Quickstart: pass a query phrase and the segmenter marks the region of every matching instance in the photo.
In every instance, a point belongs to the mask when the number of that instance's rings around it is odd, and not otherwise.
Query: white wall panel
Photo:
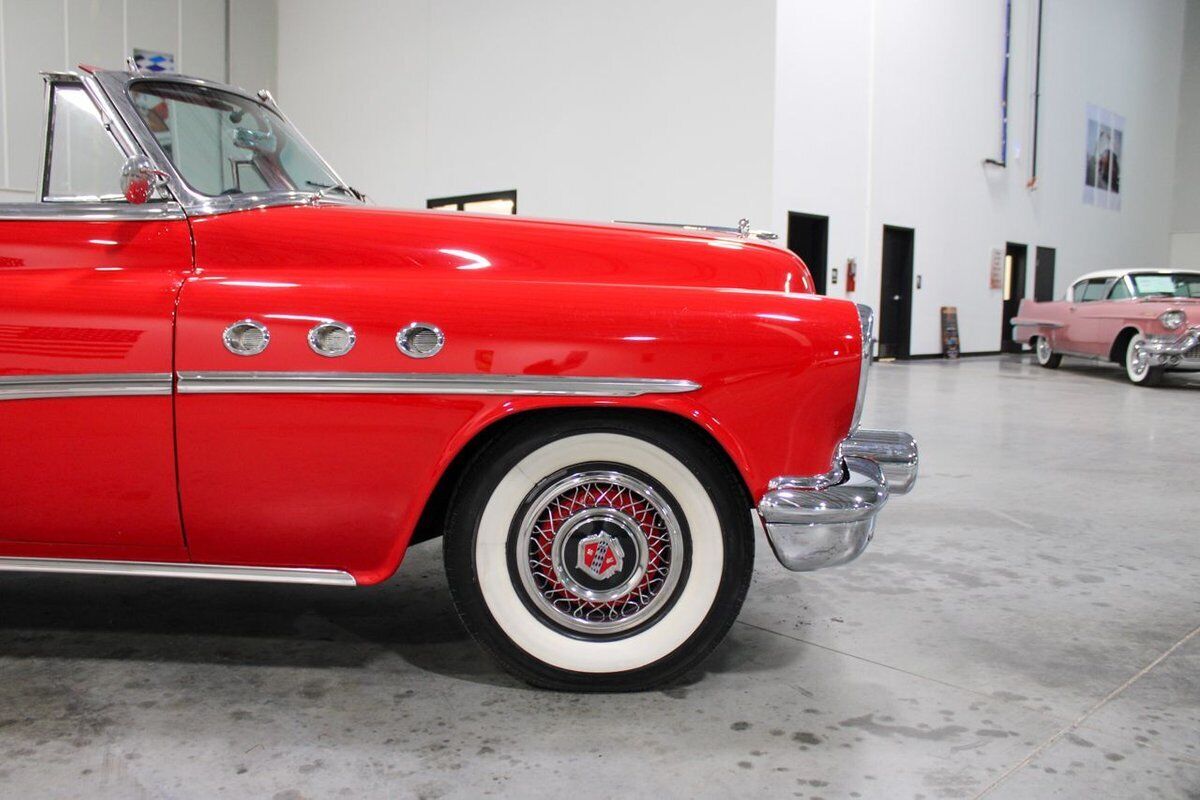
[[[252,91],[266,88],[274,92],[278,90],[277,69],[278,3],[274,0],[230,0],[229,46],[230,50],[230,82]],[[339,54],[327,48],[319,47],[308,56],[317,63],[325,63],[339,58]],[[340,3],[328,3],[330,8],[337,9]]]
[[[779,5],[775,187],[775,225],[786,230],[786,210],[831,214],[830,266],[857,255],[860,281],[852,299],[879,307],[882,225],[891,224],[915,228],[914,273],[922,276],[922,288],[913,292],[912,353],[940,352],[939,308],[947,304],[958,308],[963,351],[995,351],[1000,343],[1001,293],[988,287],[989,252],[1011,241],[1029,245],[1027,296],[1032,293],[1034,247],[1057,247],[1056,283],[1060,292],[1072,278],[1088,270],[1125,265],[1164,264],[1168,261],[1184,3],[1180,0],[1045,0],[1038,189],[1029,191],[1036,0],[1013,0],[1008,168],[983,167],[983,158],[999,156],[1004,2],[850,0],[836,5],[810,0],[781,0]],[[1121,212],[1082,204],[1086,104],[1102,105],[1127,117]]]
[[[178,69],[184,73],[224,82],[226,67],[225,36],[225,0],[183,0],[180,4],[181,18],[181,42],[177,55]]]
[[[43,139],[43,82],[38,73],[45,70],[60,70],[66,67],[66,44],[63,3],[40,0],[4,0],[4,36],[1,56],[4,61],[8,175],[6,188],[32,191],[35,185]]]
[[[173,53],[178,57],[180,40],[180,3],[176,0],[123,0],[126,4],[126,37],[128,50],[140,49]]]
[[[66,4],[67,40],[68,44],[67,65],[73,68],[79,64],[89,64],[109,68],[120,68],[125,61],[124,44],[124,0],[68,0]]]
[[[280,101],[346,178],[382,202],[421,207],[428,197],[517,188],[521,213],[597,219],[644,218],[734,224],[740,215],[764,220],[770,208],[773,29],[773,4],[770,0],[730,3],[719,0],[662,0],[655,2],[562,3],[551,0],[493,3],[482,0],[410,0],[392,3],[344,2],[335,5],[308,0],[280,6]]]
[[[1179,102],[1180,116],[1177,141],[1174,199],[1173,229],[1177,235],[1172,246],[1173,265],[1200,268],[1200,0],[1189,0],[1187,11],[1182,77]]]

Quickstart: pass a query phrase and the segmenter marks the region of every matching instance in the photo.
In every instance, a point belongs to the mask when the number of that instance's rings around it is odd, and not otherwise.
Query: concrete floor
[[[580,696],[535,692],[497,672],[459,628],[444,585],[437,542],[417,547],[395,581],[376,589],[344,590],[25,576],[0,577],[0,797],[555,797],[732,796],[838,798],[1200,797],[1200,542],[1196,514],[1200,468],[1199,379],[1175,378],[1156,391],[1128,386],[1114,367],[1072,364],[1052,373],[1009,357],[878,365],[866,423],[911,430],[922,446],[923,472],[915,492],[886,509],[874,546],[854,565],[804,577],[783,572],[762,542],[754,585],[738,625],[705,667],[680,687],[644,695]]]

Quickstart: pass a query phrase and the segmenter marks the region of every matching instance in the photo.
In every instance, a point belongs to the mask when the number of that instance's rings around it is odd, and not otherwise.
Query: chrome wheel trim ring
[[[1143,348],[1144,337],[1136,334],[1130,341],[1126,356],[1126,366],[1128,377],[1135,382],[1141,382],[1149,371],[1149,359]]]
[[[676,593],[685,562],[684,536],[676,514],[658,491],[641,479],[615,470],[598,470],[575,473],[553,483],[537,496],[519,522],[512,546],[519,586],[548,622],[579,633],[604,635],[628,632],[652,620]],[[617,587],[599,593],[580,584],[565,567],[569,555],[564,544],[579,526],[601,517],[623,527],[637,545],[635,570]],[[537,543],[546,539],[546,514],[553,520],[552,506],[598,486],[617,487],[609,498],[618,502],[594,505],[568,513],[554,529],[549,548]],[[646,508],[635,510],[640,503]]]
[[[1038,362],[1043,365],[1048,363],[1053,354],[1047,337],[1043,336],[1039,336],[1036,340],[1036,354]]]

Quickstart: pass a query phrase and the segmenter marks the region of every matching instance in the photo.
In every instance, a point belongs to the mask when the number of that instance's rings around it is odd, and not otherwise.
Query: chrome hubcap
[[[1141,338],[1137,337],[1131,341],[1127,357],[1127,363],[1129,374],[1135,378],[1140,378],[1144,376],[1149,367],[1149,358],[1144,350]]]
[[[684,561],[684,538],[677,516],[658,491],[644,480],[622,472],[602,470],[574,473],[557,481],[538,494],[519,521],[513,548],[520,584],[537,609],[552,622],[574,631],[598,634],[618,633],[646,623],[666,604],[677,589]]]
[[[1052,354],[1051,348],[1048,340],[1044,337],[1038,337],[1036,343],[1036,352],[1039,362],[1044,363],[1048,362]]]

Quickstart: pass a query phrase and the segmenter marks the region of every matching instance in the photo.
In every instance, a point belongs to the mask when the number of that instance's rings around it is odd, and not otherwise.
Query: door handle
[[[901,299],[901,295],[894,295],[892,299],[894,300],[892,301],[900,301]]]

